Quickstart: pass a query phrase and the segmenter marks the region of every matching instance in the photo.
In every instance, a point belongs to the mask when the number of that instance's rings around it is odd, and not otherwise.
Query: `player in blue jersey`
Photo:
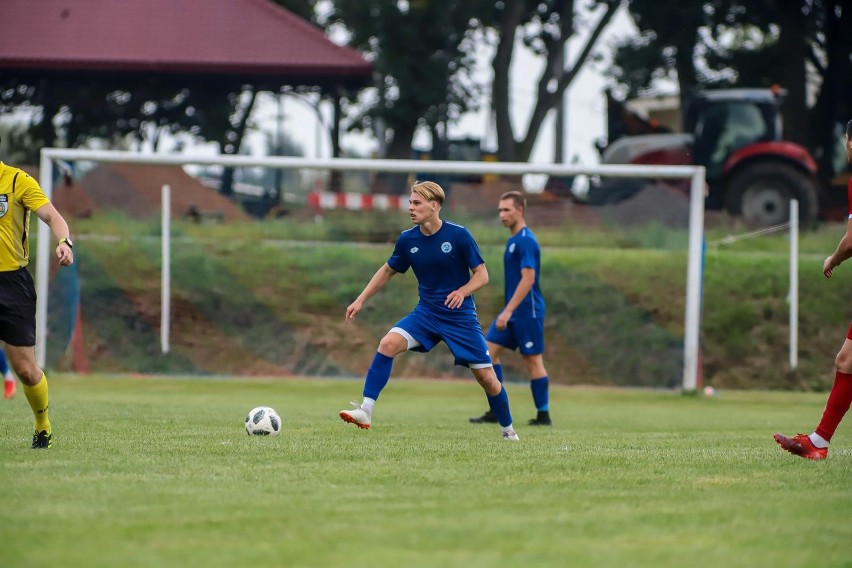
[[[504,254],[505,306],[491,326],[486,337],[497,377],[502,383],[502,366],[500,362],[500,353],[504,348],[512,350],[519,349],[522,356],[530,382],[533,400],[538,415],[527,423],[533,426],[551,426],[552,422],[549,413],[549,378],[543,362],[545,302],[539,286],[539,279],[541,271],[541,253],[539,244],[534,234],[526,225],[524,217],[526,201],[522,193],[514,190],[501,195],[498,207],[500,220],[511,232]],[[479,417],[469,419],[473,423],[497,422],[496,416],[489,410]]]
[[[394,325],[382,339],[365,378],[362,403],[353,402],[354,409],[339,411],[340,418],[363,429],[370,429],[374,404],[390,378],[394,356],[407,350],[429,352],[439,341],[445,341],[458,364],[469,367],[486,394],[492,412],[501,426],[503,440],[518,440],[512,421],[507,393],[495,375],[484,335],[478,319],[472,294],[488,283],[488,273],[478,247],[471,233],[464,227],[440,219],[440,212],[445,196],[443,189],[436,183],[427,181],[413,184],[409,200],[409,215],[415,226],[401,233],[387,262],[377,271],[357,298],[346,310],[346,320],[350,321],[360,312],[365,302],[387,284],[394,275],[412,269],[418,282],[419,301],[414,310]]]

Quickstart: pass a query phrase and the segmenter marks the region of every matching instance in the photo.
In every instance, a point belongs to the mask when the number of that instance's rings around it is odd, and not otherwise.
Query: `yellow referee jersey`
[[[12,271],[28,265],[29,259],[29,228],[30,212],[38,209],[49,202],[39,185],[35,180],[23,171],[0,162],[0,272]]]

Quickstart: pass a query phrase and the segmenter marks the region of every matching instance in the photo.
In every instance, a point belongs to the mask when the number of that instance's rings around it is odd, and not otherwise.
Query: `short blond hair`
[[[434,182],[430,181],[418,182],[420,181],[416,181],[411,187],[411,191],[419,195],[423,198],[429,201],[435,201],[442,205],[445,199],[445,193],[441,186]]]

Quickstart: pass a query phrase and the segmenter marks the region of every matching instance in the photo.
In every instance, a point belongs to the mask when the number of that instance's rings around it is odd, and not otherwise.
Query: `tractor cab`
[[[725,163],[735,152],[755,143],[781,140],[780,96],[768,89],[730,89],[700,92],[689,102],[684,118],[684,130],[693,134],[693,164],[705,166],[707,181],[711,185],[721,180]]]

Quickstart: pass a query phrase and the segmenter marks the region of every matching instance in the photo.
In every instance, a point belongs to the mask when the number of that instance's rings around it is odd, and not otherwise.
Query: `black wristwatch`
[[[66,237],[59,240],[58,244],[66,243],[69,247],[69,248],[73,249],[73,243],[70,237]]]

